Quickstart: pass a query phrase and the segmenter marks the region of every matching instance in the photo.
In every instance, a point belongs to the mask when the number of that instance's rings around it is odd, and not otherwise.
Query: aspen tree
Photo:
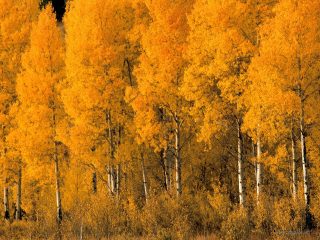
[[[126,105],[124,101],[124,91],[129,82],[124,73],[124,66],[127,54],[127,33],[131,27],[132,10],[128,0],[115,1],[96,0],[92,1],[75,0],[70,3],[70,8],[65,18],[66,36],[66,61],[67,77],[63,94],[63,100],[66,111],[70,117],[73,125],[70,131],[70,147],[75,155],[80,158],[83,163],[92,167],[97,176],[104,179],[111,194],[118,194],[120,179],[120,164],[116,158],[119,144],[123,142],[125,125],[130,123],[126,121]]]
[[[0,121],[1,129],[0,134],[2,162],[5,167],[3,172],[4,176],[4,196],[5,218],[10,218],[8,196],[9,179],[8,170],[10,167],[16,174],[18,179],[17,182],[17,203],[16,201],[17,214],[16,219],[20,219],[21,199],[21,160],[16,161],[14,160],[22,158],[18,156],[13,159],[9,159],[9,157],[13,152],[11,143],[7,142],[7,137],[14,129],[12,121],[14,116],[10,115],[10,110],[16,99],[15,87],[16,81],[16,77],[21,68],[21,55],[25,49],[29,41],[29,35],[32,21],[37,17],[39,0],[8,1],[1,0],[0,3],[0,79],[1,83],[0,104]]]
[[[261,12],[261,8],[267,6],[267,1],[258,4],[254,1],[243,2],[235,0],[221,1],[204,1],[200,0],[196,2],[191,15],[189,17],[189,24],[191,29],[188,44],[187,58],[190,63],[185,75],[184,94],[187,99],[193,103],[192,113],[196,121],[200,123],[200,127],[199,140],[210,141],[213,135],[224,130],[224,128],[231,124],[235,126],[237,141],[238,174],[239,196],[240,205],[244,205],[245,197],[243,167],[243,133],[242,129],[244,110],[242,101],[243,95],[249,83],[247,76],[247,71],[251,58],[254,54],[256,47],[256,35],[257,27],[262,20]]]
[[[306,1],[290,1],[282,0],[275,9],[276,16],[262,29],[260,55],[257,59],[256,70],[259,76],[260,85],[261,87],[261,79],[268,87],[273,86],[273,91],[269,90],[268,94],[273,93],[268,98],[272,106],[271,111],[278,112],[281,119],[297,120],[299,124],[303,176],[304,194],[306,213],[306,225],[309,229],[312,225],[310,211],[310,187],[308,149],[306,142],[307,133],[311,131],[310,124],[315,122],[317,118],[312,109],[315,107],[316,99],[318,99],[319,83],[318,79],[319,71],[319,49],[320,45],[319,38],[319,21],[317,16],[319,15],[319,3]],[[288,136],[292,130],[291,124],[288,124],[287,128]],[[276,124],[282,121],[269,121]],[[259,95],[262,98],[266,95]]]
[[[169,143],[174,148],[175,156],[175,183],[177,196],[180,196],[182,192],[182,163],[181,150],[182,146],[181,139],[183,123],[183,113],[182,115],[183,101],[179,90],[183,80],[183,74],[185,63],[183,56],[183,52],[186,45],[186,38],[188,34],[188,28],[186,16],[192,7],[193,1],[174,1],[162,0],[160,1],[145,1],[150,16],[152,20],[148,28],[142,36],[142,46],[143,52],[139,59],[140,62],[134,72],[137,79],[138,89],[132,105],[136,113],[135,121],[137,126],[139,136],[142,141],[151,143],[157,152],[168,147]]]
[[[59,226],[62,220],[61,185],[61,175],[59,165],[61,161],[59,151],[62,145],[61,139],[59,133],[60,122],[64,115],[60,99],[60,84],[64,76],[63,47],[61,32],[57,25],[54,12],[50,3],[40,14],[37,22],[32,26],[30,46],[24,54],[22,65],[23,69],[18,79],[17,86],[18,97],[20,104],[20,110],[18,118],[18,124],[23,136],[23,142],[22,155],[29,160],[40,159],[42,165],[48,163],[47,168],[52,170],[47,172],[53,172],[55,185],[56,205],[56,219]]]

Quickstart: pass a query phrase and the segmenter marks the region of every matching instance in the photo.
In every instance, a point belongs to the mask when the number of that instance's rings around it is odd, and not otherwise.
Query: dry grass
[[[0,240],[36,240],[53,240],[57,239],[53,231],[49,232],[44,232],[37,234],[37,232],[33,232],[29,225],[25,224],[5,224],[2,222],[0,226]],[[315,240],[320,239],[320,231],[305,232],[295,231],[279,232],[275,232],[270,236],[269,236],[257,231],[250,233],[248,240],[311,240]],[[151,240],[156,239],[151,237],[131,237],[124,235],[123,236],[99,238],[99,240]],[[194,238],[194,240],[216,240],[220,239],[217,234],[212,234],[207,236],[199,236]],[[71,233],[64,233],[62,240],[79,240],[81,237]],[[97,240],[97,238],[93,236],[88,236],[84,232],[83,239],[88,240]]]

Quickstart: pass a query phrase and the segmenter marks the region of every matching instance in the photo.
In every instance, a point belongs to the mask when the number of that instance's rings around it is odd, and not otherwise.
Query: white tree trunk
[[[261,179],[262,171],[261,154],[261,142],[260,137],[258,134],[257,145],[257,163],[256,184],[256,191],[257,203],[259,203],[261,191]]]
[[[80,231],[79,236],[79,240],[83,240],[83,219],[81,219]]]
[[[116,191],[116,179],[115,174],[116,176],[115,170],[113,166],[111,166],[111,175],[110,173],[111,181],[111,191],[114,195]]]
[[[107,165],[107,185],[108,189],[112,194],[111,185],[112,187],[111,180],[111,170],[110,165],[111,164]]]
[[[307,161],[306,148],[304,132],[303,126],[301,123],[301,130],[300,128],[301,134],[301,154],[302,160],[303,174],[304,192],[304,196],[306,205],[309,205],[310,198],[309,194],[309,190],[308,173],[308,165]]]
[[[238,178],[239,196],[239,202],[241,206],[243,206],[245,201],[244,185],[243,176],[243,156],[242,151],[243,153],[242,147],[243,149],[242,142],[241,125],[240,120],[237,119],[237,123],[238,139]]]
[[[111,116],[111,112],[109,111],[107,115],[108,126],[109,140],[109,156],[110,156],[108,173],[109,189],[112,195],[113,195],[116,193],[116,189],[117,179],[116,174],[117,174],[114,166],[115,158],[115,149],[114,136],[112,123]]]
[[[7,185],[7,181],[5,181],[4,192],[4,201],[3,199],[4,207],[4,219],[6,220],[10,220],[10,215],[9,200],[9,187]]]
[[[295,138],[293,129],[292,128],[291,135],[291,142],[292,160],[292,196],[294,201],[296,201],[297,195],[298,184],[297,183],[297,167],[296,150],[296,140]]]
[[[61,198],[60,181],[60,174],[58,157],[57,150],[57,143],[55,143],[54,163],[55,167],[55,172],[56,190],[56,199],[57,217],[56,215],[58,225],[60,225],[62,220],[62,209]]]
[[[55,177],[55,181],[56,209],[56,219],[58,227],[58,239],[61,239],[61,230],[60,226],[62,221],[63,215],[61,199],[60,178],[59,160],[58,157],[58,142],[55,140],[56,134],[57,123],[56,118],[56,102],[54,98],[52,109],[51,107],[52,113],[52,127],[54,132],[53,143],[54,150],[53,154],[54,168]],[[52,90],[56,95],[55,87],[56,86],[53,86]]]
[[[304,108],[302,103],[301,102],[301,107],[300,126],[301,148],[301,155],[303,172],[303,176],[304,196],[305,201],[306,217],[306,226],[309,230],[312,226],[312,222],[310,210],[310,197],[309,188],[308,163],[306,145],[305,138],[304,119]]]
[[[175,163],[176,181],[176,193],[178,197],[181,196],[182,192],[182,178],[181,180],[182,175],[181,164],[182,166],[181,159],[181,141],[180,137],[181,133],[180,127],[181,129],[181,124],[179,119],[176,115],[175,118],[176,125],[175,134]]]

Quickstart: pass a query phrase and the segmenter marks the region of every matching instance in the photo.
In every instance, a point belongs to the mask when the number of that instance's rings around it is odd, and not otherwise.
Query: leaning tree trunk
[[[18,174],[17,191],[16,207],[16,211],[15,218],[16,220],[20,220],[22,219],[21,210],[22,194],[22,169],[21,162],[19,162]]]
[[[245,201],[244,183],[243,178],[243,146],[241,128],[241,124],[240,120],[237,119],[238,145],[238,178],[239,196],[239,202],[241,206],[243,206]]]
[[[5,181],[4,192],[4,201],[3,199],[4,207],[4,219],[6,220],[10,220],[10,215],[9,200],[9,187],[7,185],[7,180]]]
[[[256,190],[257,204],[259,203],[261,191],[261,179],[262,171],[261,154],[261,142],[260,137],[258,134],[257,145],[257,164],[256,169],[257,167],[256,176]]]
[[[292,128],[291,135],[291,142],[292,160],[292,196],[294,201],[296,201],[297,197],[297,191],[298,187],[297,180],[297,166],[296,149],[296,140],[295,138],[293,129]]]
[[[145,198],[146,203],[148,203],[148,190],[146,176],[146,171],[144,161],[144,157],[142,152],[141,155],[141,164],[142,170],[143,186]]]
[[[182,192],[182,171],[181,166],[182,168],[181,157],[181,128],[181,123],[179,118],[177,117],[179,116],[175,116],[175,121],[176,125],[175,132],[175,163],[176,181],[176,193],[178,197],[181,196]]]

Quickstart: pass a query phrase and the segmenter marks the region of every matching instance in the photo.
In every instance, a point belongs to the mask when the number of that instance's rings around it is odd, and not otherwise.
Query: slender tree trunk
[[[298,184],[297,183],[297,167],[296,150],[296,140],[294,134],[293,128],[292,127],[291,136],[291,142],[292,160],[292,194],[293,200],[296,201],[297,195]]]
[[[3,199],[4,207],[4,219],[6,220],[10,220],[10,215],[9,200],[9,187],[7,185],[7,180],[5,181],[4,192],[4,201]]]
[[[305,206],[306,220],[305,222],[306,228],[311,229],[312,227],[312,218],[310,210],[310,196],[308,168],[309,168],[307,156],[307,151],[305,137],[306,139],[305,122],[305,115],[304,117],[305,111],[304,105],[305,95],[303,89],[302,91],[301,83],[303,79],[301,73],[301,57],[299,52],[297,52],[298,79],[299,84],[298,87],[298,92],[300,100],[300,133],[301,151],[301,155],[303,174],[304,197],[305,201]]]
[[[116,188],[117,198],[120,199],[120,191],[121,175],[121,166],[119,163],[117,166],[116,181]]]
[[[173,162],[172,159],[172,154],[167,154],[171,151],[168,151],[166,155],[166,165],[167,173],[168,189],[171,190],[172,188],[173,181],[172,178],[173,180],[172,173]]]
[[[301,154],[303,173],[303,178],[304,194],[306,213],[306,226],[309,230],[312,226],[312,219],[310,211],[310,197],[309,188],[308,163],[306,145],[305,138],[304,119],[304,108],[302,100],[301,103],[300,127],[301,147]]]
[[[59,160],[58,157],[58,142],[54,139],[56,136],[57,121],[56,120],[56,99],[53,99],[53,105],[51,109],[52,111],[52,127],[54,132],[53,145],[54,149],[53,156],[54,165],[55,173],[55,184],[56,190],[55,188],[56,202],[56,218],[58,229],[58,239],[62,239],[61,230],[61,224],[63,216],[62,206],[61,199],[60,178]],[[55,86],[52,87],[52,91],[55,95],[54,96],[55,98],[57,94],[56,91]]]
[[[171,185],[171,180],[170,173],[171,175],[170,171],[171,173],[170,169],[171,167],[170,160],[167,155],[168,154],[165,154],[164,159],[165,163],[165,167],[166,171],[165,170],[166,177],[165,175],[166,179],[166,183],[167,191],[170,191]]]
[[[257,175],[257,161],[255,148],[255,144],[253,138],[252,140],[252,156],[254,160],[255,175],[256,178]]]
[[[257,145],[257,166],[256,183],[256,189],[257,203],[259,203],[261,191],[261,179],[262,171],[261,154],[261,142],[260,137],[258,134]]]
[[[238,139],[238,178],[239,196],[239,202],[241,206],[243,206],[245,201],[244,183],[243,178],[243,152],[241,127],[241,123],[239,119],[237,119],[237,123]]]
[[[111,181],[111,168],[109,163],[107,166],[107,183],[108,187],[107,185],[109,191],[112,193],[111,186],[112,188]]]
[[[111,115],[110,110],[107,115],[108,127],[110,128],[108,129],[109,135],[109,154],[110,158],[109,171],[109,177],[110,187],[109,187],[111,194],[115,194],[116,188],[116,172],[114,167],[114,163],[115,155],[114,157],[115,152],[114,141],[114,136],[112,126],[112,124]]]
[[[92,191],[94,194],[97,193],[97,176],[96,172],[93,172],[92,177]]]
[[[107,168],[108,180],[108,188],[110,192],[112,195],[116,193],[117,186],[116,188],[117,180],[117,173],[114,167],[109,165]]]
[[[163,150],[162,148],[160,155],[161,153],[161,162],[163,169],[164,179],[164,183],[166,191],[169,191],[170,185],[170,181],[168,161],[167,154],[167,150],[165,147]]]
[[[130,62],[127,58],[124,60],[124,64],[128,65],[127,66],[128,77],[129,79],[130,84],[131,88],[133,86],[132,73]]]
[[[126,160],[125,162],[124,171],[123,175],[124,179],[123,183],[124,181],[124,188],[123,188],[125,193],[129,192],[128,191],[128,164]]]
[[[180,137],[181,133],[181,124],[179,119],[176,115],[175,118],[176,125],[175,134],[175,162],[176,180],[176,192],[178,197],[181,196],[182,192],[182,180],[181,178],[182,174],[181,171],[182,173],[181,165],[182,167],[181,158],[181,141]]]
[[[144,192],[146,204],[148,201],[148,190],[146,176],[146,171],[144,163],[144,157],[142,153],[141,154],[141,160],[142,174],[143,182]]]
[[[83,219],[81,219],[80,231],[79,236],[79,240],[83,240]]]
[[[121,182],[121,164],[119,161],[117,165],[116,182],[116,188],[117,196],[118,200],[120,200],[120,196]],[[117,148],[118,150],[121,144],[122,132],[122,128],[120,124],[118,126],[118,137],[117,144]]]
[[[55,169],[56,193],[56,198],[57,216],[57,221],[58,225],[60,225],[62,220],[62,210],[61,197],[60,180],[60,175],[59,164],[57,150],[57,143],[55,143],[55,148],[54,159]]]
[[[115,178],[116,173],[114,168],[115,167],[111,166],[111,176],[110,174],[111,178],[111,190],[114,195],[116,191],[116,176]]]
[[[22,194],[22,169],[21,162],[19,162],[18,177],[17,188],[17,192],[16,207],[16,211],[15,218],[16,220],[20,220],[22,219],[21,210]]]

